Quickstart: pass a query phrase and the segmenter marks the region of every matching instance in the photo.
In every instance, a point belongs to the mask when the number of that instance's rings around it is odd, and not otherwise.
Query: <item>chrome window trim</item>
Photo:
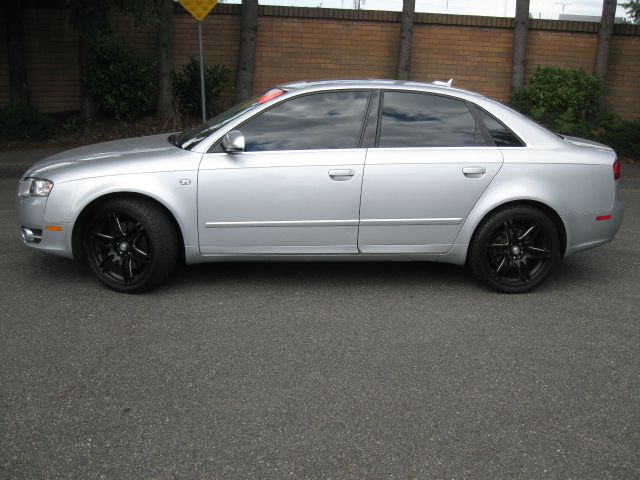
[[[284,101],[305,94],[341,90],[382,90],[424,93],[445,96],[467,102],[479,107],[499,119],[519,138],[527,145],[523,147],[504,147],[511,149],[528,149],[533,147],[534,142],[529,139],[529,135],[523,133],[517,126],[505,122],[502,115],[493,112],[497,109],[506,109],[510,115],[520,116],[527,121],[526,117],[487,97],[461,89],[435,86],[431,85],[407,85],[400,82],[382,81],[358,81],[342,84],[330,84],[318,83],[292,88],[296,83],[282,84],[275,87],[287,89],[284,94],[276,99],[276,103],[268,103],[254,110],[247,112],[199,143],[190,150],[194,152],[204,154],[212,154],[221,152],[209,152],[210,148],[228,132],[255,115]],[[539,139],[543,148],[547,141],[554,141],[551,133],[547,131],[549,138]]]

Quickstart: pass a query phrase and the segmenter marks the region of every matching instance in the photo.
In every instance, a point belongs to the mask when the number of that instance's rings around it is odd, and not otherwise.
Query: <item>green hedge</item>
[[[621,119],[612,115],[600,122],[600,130],[596,132],[595,138],[603,143],[608,145],[615,149],[618,155],[640,160],[640,120],[630,121]]]
[[[38,108],[31,106],[19,106],[11,104],[0,108],[0,138],[6,140],[41,141],[51,137],[55,130],[55,123],[52,118],[41,112]]]
[[[200,115],[201,109],[200,63],[192,56],[190,60],[179,72],[174,72],[173,82],[174,96],[177,104],[182,112],[189,114]],[[206,97],[205,101],[206,105],[207,116],[210,117],[217,113],[219,106],[220,95],[227,84],[230,71],[228,67],[220,64],[205,68],[205,91]]]
[[[599,102],[604,90],[600,78],[576,69],[564,69],[557,67],[538,67],[526,86],[515,91],[512,100],[512,106],[516,109],[557,133],[595,140],[611,146],[620,155],[640,160],[640,121],[623,120],[616,116],[599,110]]]
[[[117,120],[133,120],[152,108],[155,99],[156,85],[155,63],[148,61],[124,43],[112,38],[94,44],[91,49],[90,59],[86,74],[82,78],[83,85],[96,101],[103,112],[114,115]]]

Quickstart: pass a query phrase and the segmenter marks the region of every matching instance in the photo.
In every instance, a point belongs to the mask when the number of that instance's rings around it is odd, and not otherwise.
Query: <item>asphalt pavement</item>
[[[0,180],[0,270],[0,479],[285,479],[308,478],[531,479],[640,479],[640,259],[640,175],[623,166],[624,223],[614,243],[565,259],[551,278],[532,294],[510,296],[490,292],[460,266],[420,263],[230,263],[181,267],[165,286],[144,295],[123,295],[106,290],[87,272],[67,260],[34,252],[21,244],[15,224],[14,199],[16,181],[10,168]]]

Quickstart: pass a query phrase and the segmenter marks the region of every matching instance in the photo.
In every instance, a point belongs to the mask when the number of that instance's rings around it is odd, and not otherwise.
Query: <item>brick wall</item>
[[[482,28],[466,26],[434,25],[417,24],[414,30],[414,43],[412,53],[411,79],[423,81],[446,80],[454,77],[454,84],[459,87],[480,92],[502,102],[508,101],[510,88],[513,34],[510,30],[497,28]]]
[[[262,17],[260,21],[256,56],[255,89],[262,90],[274,84],[300,79],[350,78],[391,78],[394,74],[396,57],[398,48],[399,26],[395,24],[369,21],[339,20],[331,19],[325,20],[270,17]]]
[[[203,26],[203,45],[205,56],[205,64],[209,65],[218,64],[223,64],[227,66],[235,73],[239,46],[240,26],[240,15],[230,15],[210,14],[205,20]],[[197,23],[189,14],[180,14],[175,16],[174,31],[174,65],[178,68],[188,62],[192,55],[197,59],[199,54],[198,45],[198,34]]]
[[[607,89],[605,95],[605,102],[611,110],[626,118],[636,119],[640,118],[640,36],[613,36],[607,76]]]
[[[398,12],[363,11],[261,6],[260,11],[254,87],[256,91],[287,81],[326,78],[392,78],[395,73],[400,17]],[[412,56],[411,79],[425,81],[453,79],[456,86],[477,91],[503,102],[508,101],[510,88],[513,20],[504,18],[422,14],[416,16]],[[33,103],[46,111],[76,110],[79,106],[78,89],[77,36],[66,27],[65,11],[58,9],[26,9],[24,15],[26,56]],[[533,20],[529,36],[526,74],[531,75],[537,66],[559,66],[593,70],[598,25],[592,23]],[[605,99],[610,109],[626,118],[638,118],[640,110],[640,26],[616,26],[612,47]],[[237,60],[240,19],[238,5],[220,5],[204,22],[205,62],[210,65],[220,63],[227,65],[234,72]],[[191,55],[198,56],[196,21],[178,8],[175,15],[174,66],[185,64]],[[155,55],[155,32],[151,28],[134,29],[130,18],[117,17],[114,27],[115,32],[151,60]],[[9,95],[6,43],[0,43],[0,105],[8,103]],[[5,37],[4,20],[0,13],[0,36]]]
[[[27,75],[32,103],[45,111],[50,112],[79,109],[79,75],[77,59],[78,46],[76,35],[67,29],[65,12],[61,10],[44,10],[30,9],[24,11],[23,26],[26,32],[25,39],[25,53],[27,68]],[[0,45],[0,101],[3,105],[9,102],[9,84],[4,19],[2,19],[2,41]]]

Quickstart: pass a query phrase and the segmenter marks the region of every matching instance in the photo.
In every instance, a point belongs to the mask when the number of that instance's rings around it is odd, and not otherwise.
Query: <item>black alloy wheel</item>
[[[150,289],[165,279],[172,270],[177,258],[177,245],[176,232],[164,211],[152,203],[137,199],[122,198],[110,200],[97,209],[85,230],[84,247],[89,266],[102,282],[114,290],[133,293]]]
[[[475,275],[495,290],[505,293],[521,293],[533,289],[549,275],[560,258],[558,233],[554,224],[544,213],[534,208],[522,206],[503,209],[493,214],[482,222],[477,231],[470,247],[470,267]]]

